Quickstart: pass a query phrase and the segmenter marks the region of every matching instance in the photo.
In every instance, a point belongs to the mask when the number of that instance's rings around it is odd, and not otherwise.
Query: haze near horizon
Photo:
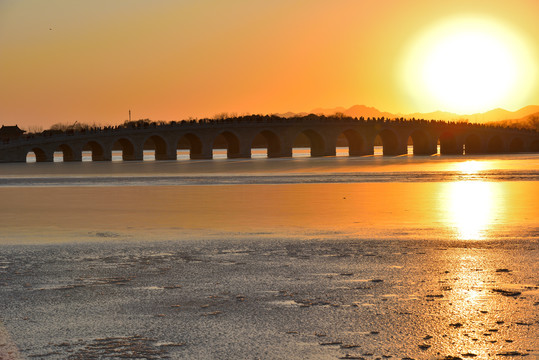
[[[400,1],[275,2],[159,1],[76,2],[57,0],[47,2],[2,0],[0,4],[0,83],[0,123],[47,127],[56,123],[83,123],[116,124],[126,120],[130,109],[134,119],[177,120],[192,117],[210,117],[218,113],[269,113],[304,112],[314,109],[361,104],[394,114],[426,113],[440,111],[462,114],[482,113],[497,108],[513,111],[538,103],[539,30],[536,25],[539,4],[535,1],[509,2],[456,1],[449,3],[434,3],[426,0]]]

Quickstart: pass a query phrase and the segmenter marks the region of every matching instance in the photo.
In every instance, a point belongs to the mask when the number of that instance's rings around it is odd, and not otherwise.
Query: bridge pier
[[[99,153],[94,154],[94,152],[92,152],[92,161],[112,161],[112,154],[109,150],[109,152]]]
[[[311,157],[315,157],[332,156],[331,153],[331,151],[328,151],[327,147],[325,148],[320,148],[316,146],[311,145]],[[332,153],[334,157],[336,153],[336,151],[334,148]]]
[[[338,135],[335,135],[330,138],[325,140],[325,144],[324,155],[321,156],[336,156],[337,138]]]
[[[122,159],[125,161],[143,161],[144,157],[143,148],[141,147],[135,147],[131,153],[124,149],[122,152]]]
[[[82,154],[74,154],[71,158],[67,159],[64,156],[64,162],[82,162]]]
[[[403,142],[405,143],[400,143],[393,149],[389,149],[386,153],[386,148],[384,147],[383,151],[383,155],[394,156],[404,155],[408,154],[408,147],[407,142]]]
[[[205,145],[207,146],[202,145],[202,148],[198,152],[192,147],[190,151],[190,159],[199,160],[208,159],[212,159],[213,157],[213,149],[211,145]]]
[[[211,159],[213,158],[212,154],[204,154],[200,153],[202,154],[192,154],[190,155],[190,159],[195,160],[206,160]]]
[[[464,144],[462,142],[458,142],[456,146],[456,150],[455,155],[463,155],[464,153]]]
[[[354,148],[349,145],[349,156],[353,157],[356,156],[364,156],[373,155],[374,153],[374,146],[375,145],[371,144],[370,145],[365,142],[363,143],[362,143],[360,147]]]
[[[366,148],[361,151],[357,151],[355,152],[349,153],[349,156],[355,157],[364,156],[370,156],[374,155],[374,147],[370,147],[372,148],[366,149]]]
[[[383,144],[383,156],[396,156],[409,154],[408,153],[407,137],[406,140],[397,139],[399,138],[395,137],[393,138],[385,138],[387,139],[382,138]],[[372,148],[372,153],[374,153],[374,139],[373,139],[367,143],[371,150]]]
[[[172,145],[169,144],[166,148],[164,153],[160,153],[156,148],[155,153],[155,160],[177,160],[177,151],[176,144],[172,144]]]
[[[170,154],[163,154],[155,153],[155,160],[175,160],[177,159],[177,155],[175,153],[174,155]]]
[[[361,155],[374,155],[374,137],[369,138],[365,139],[365,142],[363,146],[363,150]]]
[[[440,141],[440,154],[443,155],[462,155],[463,153],[463,143],[459,141],[452,139],[448,141],[441,138]]]
[[[82,162],[82,150],[78,151],[75,151],[71,154],[68,156],[64,155],[63,161],[66,162]]]
[[[279,152],[270,152],[268,148],[267,158],[275,158],[290,157],[293,155],[289,154],[291,155],[286,155],[282,150]]]
[[[279,155],[280,156],[270,156],[273,157],[293,157],[293,148],[290,146],[284,147],[284,143],[283,146],[283,147]],[[270,157],[269,155],[268,153],[268,157]]]
[[[414,155],[430,155],[437,154],[438,151],[437,146],[437,142],[433,141],[432,141],[427,144],[423,148],[416,150],[416,148],[414,145]]]
[[[229,149],[228,153],[228,157],[231,158],[251,158],[251,143],[247,141],[243,141],[243,142],[240,141],[239,151],[231,154]]]
[[[227,154],[227,158],[232,159],[243,158],[247,158],[245,159],[251,158],[251,152],[249,149],[249,153],[244,153],[240,152],[234,153],[229,153]]]

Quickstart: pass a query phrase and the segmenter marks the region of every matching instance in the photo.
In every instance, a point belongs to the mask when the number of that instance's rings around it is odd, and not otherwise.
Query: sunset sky
[[[394,113],[427,112],[441,110],[465,114],[501,107],[513,111],[530,104],[539,104],[539,25],[539,1],[433,1],[429,0],[399,1],[388,0],[358,1],[257,1],[99,0],[85,1],[63,0],[0,0],[0,124],[47,127],[55,123],[81,123],[117,124],[126,120],[130,109],[135,119],[175,120],[193,117],[210,117],[218,113],[276,113],[310,111],[314,109],[363,104]]]

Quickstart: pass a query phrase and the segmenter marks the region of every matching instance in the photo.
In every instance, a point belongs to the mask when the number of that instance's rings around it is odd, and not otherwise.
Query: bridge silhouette
[[[374,155],[375,138],[382,143],[384,155],[400,155],[408,153],[408,145],[411,138],[414,155],[431,155],[437,153],[440,145],[440,154],[499,154],[529,152],[539,152],[539,135],[538,131],[463,123],[455,123],[432,120],[407,120],[403,119],[330,117],[314,115],[290,118],[253,115],[219,120],[199,120],[162,123],[133,122],[122,126],[59,132],[46,131],[39,134],[29,134],[14,140],[4,140],[0,145],[0,162],[26,162],[28,154],[34,153],[37,162],[53,162],[55,152],[61,152],[65,161],[82,161],[84,151],[90,151],[92,161],[111,161],[113,150],[122,150],[122,160],[143,160],[144,150],[155,150],[155,160],[176,160],[178,148],[188,148],[190,159],[212,159],[214,147],[227,148],[227,158],[250,158],[253,147],[266,147],[268,158],[291,157],[294,147],[301,141],[310,148],[311,156],[336,156],[336,147],[348,145],[350,156]]]

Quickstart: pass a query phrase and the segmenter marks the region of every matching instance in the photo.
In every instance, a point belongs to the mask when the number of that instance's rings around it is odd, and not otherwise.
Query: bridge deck
[[[436,154],[465,154],[539,152],[539,133],[536,131],[497,127],[484,125],[427,120],[417,120],[357,119],[309,115],[301,118],[283,118],[272,116],[252,116],[229,119],[173,122],[168,124],[148,123],[136,123],[125,126],[85,129],[81,131],[46,131],[40,134],[31,134],[15,139],[4,139],[0,144],[0,162],[26,162],[29,154],[33,153],[37,161],[54,161],[54,153],[62,152],[63,161],[83,161],[83,152],[89,151],[93,161],[112,161],[112,151],[121,150],[123,160],[144,160],[144,149],[155,150],[155,160],[177,160],[177,149],[188,149],[191,159],[212,159],[213,148],[226,148],[228,158],[250,158],[253,148],[266,147],[268,157],[289,157],[293,155],[292,148],[300,146],[309,147],[311,156],[335,156],[337,146],[348,146],[350,156],[373,155],[375,145],[383,145],[383,155],[400,155],[408,153],[408,145],[413,144],[413,154],[425,155]]]

